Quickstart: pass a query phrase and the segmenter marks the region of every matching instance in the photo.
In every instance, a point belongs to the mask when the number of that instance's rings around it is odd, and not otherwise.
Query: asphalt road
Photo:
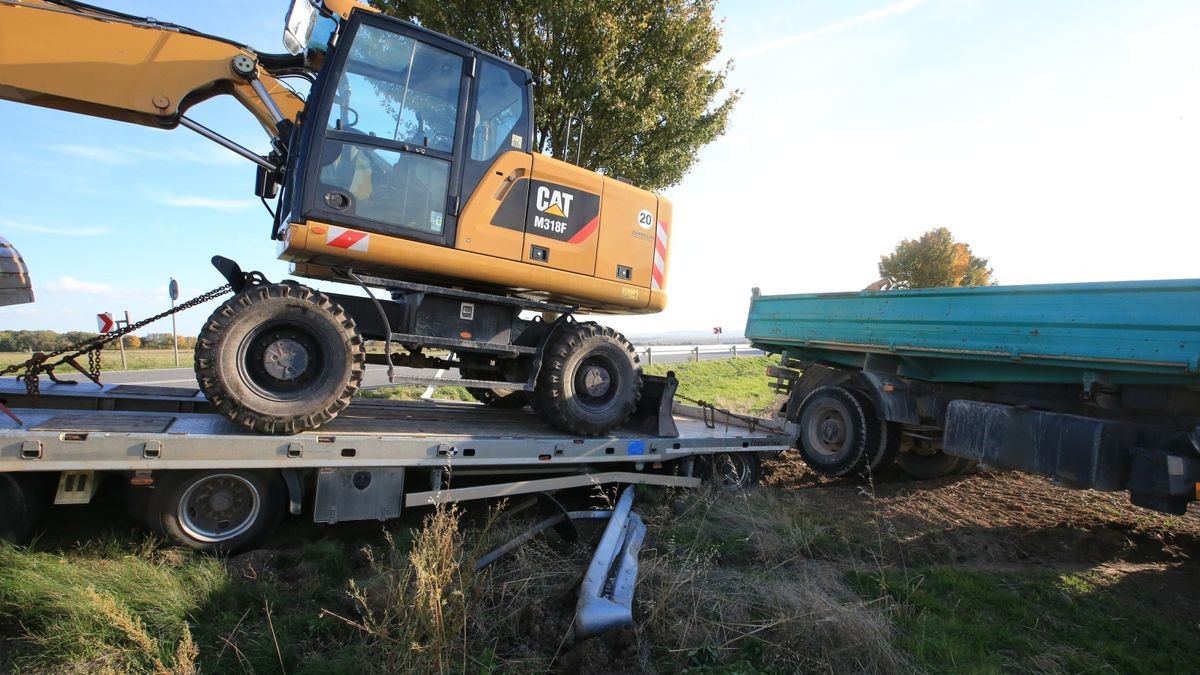
[[[195,375],[192,368],[171,368],[169,369],[157,369],[104,372],[100,380],[106,384],[135,384],[186,387],[195,385]],[[644,348],[639,348],[638,353],[643,363],[677,363],[693,360],[695,356],[688,346],[673,346],[655,347],[651,346],[649,361]],[[368,365],[362,386],[371,387],[389,385],[386,366],[376,365]],[[700,358],[705,360],[731,357],[732,352],[729,347],[701,346]],[[397,375],[405,374],[430,376],[435,372],[404,368],[396,368]],[[763,353],[758,350],[752,350],[743,346],[737,346],[737,356],[757,356]],[[447,372],[446,377],[457,377],[457,372]]]

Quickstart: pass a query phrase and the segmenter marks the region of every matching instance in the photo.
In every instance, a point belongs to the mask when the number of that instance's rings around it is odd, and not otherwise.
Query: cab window
[[[524,145],[523,128],[518,127],[525,114],[525,91],[523,86],[513,79],[515,72],[485,61],[481,64],[478,88],[478,96],[471,148],[471,159],[481,161],[494,159],[502,149],[522,149]]]
[[[446,153],[453,151],[463,64],[462,57],[398,34],[364,25],[357,32],[344,70],[340,77],[329,121],[329,128],[423,147]]]

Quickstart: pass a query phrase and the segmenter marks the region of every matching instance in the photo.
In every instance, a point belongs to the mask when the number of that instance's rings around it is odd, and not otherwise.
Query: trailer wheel
[[[699,459],[699,477],[706,483],[722,491],[736,492],[748,489],[757,484],[761,476],[761,463],[757,452],[736,452],[734,453],[716,453]]]
[[[968,473],[975,469],[977,464],[974,460],[958,457],[941,452],[933,455],[923,455],[905,452],[899,455],[896,459],[897,465],[910,476],[919,480],[927,480],[947,476]]]
[[[342,307],[323,294],[293,281],[278,284],[254,286],[227,301],[212,314],[198,337],[195,368],[200,388],[216,409],[241,426],[254,431],[275,434],[292,434],[312,429],[332,419],[349,404],[362,379],[365,360],[363,341],[354,323]]]
[[[824,386],[810,392],[801,405],[797,447],[807,464],[822,475],[833,477],[842,476],[862,471],[867,467],[880,447],[880,424],[872,408],[865,407],[860,399],[844,388]]]
[[[148,520],[164,535],[181,545],[208,553],[227,554],[255,547],[274,531],[283,516],[286,490],[281,477],[275,471],[216,470],[212,471],[170,471],[156,474],[156,482],[148,503]]]
[[[7,473],[0,473],[0,540],[18,544],[25,544],[35,531],[51,505],[52,485],[50,476],[38,473]]]
[[[870,453],[867,466],[873,472],[892,464],[897,457],[900,445],[901,434],[900,425],[886,421],[879,415],[876,405],[869,395],[859,390],[849,390],[862,407],[868,418],[878,420],[880,427],[878,444]]]
[[[553,335],[546,347],[533,401],[535,409],[557,428],[582,435],[597,435],[608,432],[624,423],[632,413],[641,394],[642,382],[639,361],[633,347],[624,336],[610,328],[589,322],[565,324]]]

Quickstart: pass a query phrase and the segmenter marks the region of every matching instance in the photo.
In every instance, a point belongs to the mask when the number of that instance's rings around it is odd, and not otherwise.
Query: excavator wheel
[[[253,286],[222,304],[210,317],[198,336],[195,369],[201,390],[216,409],[246,429],[271,434],[293,434],[312,429],[332,419],[348,405],[360,385],[365,365],[364,343],[353,321],[342,307],[323,294],[295,282]]]
[[[557,329],[546,346],[532,402],[535,409],[553,426],[571,433],[592,436],[606,433],[624,423],[635,409],[642,387],[641,369],[634,348],[624,336],[610,328],[589,322],[564,324]]]

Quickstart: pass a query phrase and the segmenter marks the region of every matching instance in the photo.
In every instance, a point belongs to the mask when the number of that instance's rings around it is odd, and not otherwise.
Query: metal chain
[[[63,348],[47,353],[36,353],[27,361],[10,366],[0,371],[0,376],[24,371],[18,378],[24,381],[28,393],[35,403],[40,390],[39,375],[45,373],[53,377],[53,372],[56,367],[85,354],[88,356],[88,373],[94,381],[98,381],[101,369],[102,349],[109,344],[149,324],[159,320],[221,296],[231,291],[231,286],[227,284],[205,293],[158,314],[120,329],[99,335],[95,338],[76,345]]]
[[[754,432],[760,425],[764,430],[782,433],[783,429],[764,424],[762,419],[735,413],[723,408],[718,408],[712,404],[700,399],[696,399],[677,393],[675,398],[691,403],[701,408],[703,422],[707,428],[714,429],[716,425],[716,413],[721,413],[730,418],[736,419],[745,423],[750,432]]]

